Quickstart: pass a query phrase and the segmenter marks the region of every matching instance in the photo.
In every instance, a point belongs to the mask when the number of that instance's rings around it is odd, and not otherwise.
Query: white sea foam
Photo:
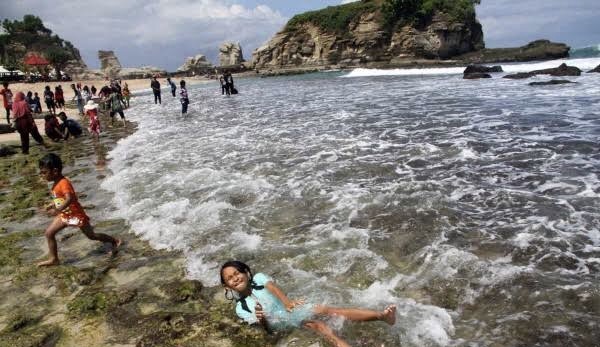
[[[464,319],[462,308],[488,305],[485,293],[498,291],[513,297],[521,275],[556,276],[563,285],[583,282],[597,264],[600,236],[597,226],[600,182],[595,172],[600,165],[597,155],[597,95],[600,85],[590,73],[578,78],[579,84],[557,88],[527,88],[522,82],[494,79],[481,84],[456,83],[456,77],[437,73],[419,78],[386,77],[384,83],[376,79],[332,79],[326,74],[283,79],[240,80],[241,94],[234,98],[220,97],[218,89],[205,86],[190,88],[192,113],[185,118],[178,115],[178,101],[166,98],[164,105],[153,105],[150,94],[135,97],[126,117],[138,122],[138,132],[121,141],[110,154],[111,175],[103,183],[103,188],[114,192],[115,216],[127,219],[136,233],[155,247],[183,250],[188,275],[208,285],[219,285],[218,266],[232,257],[248,261],[254,270],[271,274],[290,294],[328,304],[377,308],[388,303],[399,304],[399,324],[389,330],[390,336],[400,336],[406,346],[451,345],[465,340],[483,346],[494,340],[509,345],[516,343],[482,317]],[[458,309],[449,311],[430,305],[431,288],[442,283],[456,289]],[[547,314],[535,300],[544,301],[557,288],[538,288],[529,308],[535,314]],[[510,306],[485,308],[503,318],[519,312]],[[514,247],[533,252],[530,264],[526,259],[512,260]],[[560,256],[576,266],[563,269],[553,260]],[[546,273],[537,268],[539,260],[552,269]],[[578,313],[568,309],[568,319],[578,320]],[[535,65],[523,64],[527,71]]]
[[[451,75],[462,74],[467,66],[460,67],[434,68],[417,68],[395,69],[372,69],[358,68],[341,77],[361,77],[384,76],[417,76],[440,75]],[[580,59],[560,59],[542,62],[526,63],[490,63],[484,65],[501,65],[504,73],[511,73],[526,72],[557,67],[563,63],[565,63],[570,66],[575,66],[583,70],[591,70],[600,64],[600,58],[582,58]]]

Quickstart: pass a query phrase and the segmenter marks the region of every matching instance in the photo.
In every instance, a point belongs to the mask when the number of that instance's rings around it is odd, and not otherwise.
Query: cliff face
[[[411,58],[446,59],[462,54],[484,48],[482,27],[475,18],[465,22],[455,22],[443,13],[436,13],[427,24],[419,27],[408,25],[399,27],[392,31],[386,30],[380,14],[376,11],[362,14],[357,20],[350,23],[346,31],[342,33],[327,31],[312,23],[304,23],[294,30],[284,30],[278,33],[266,44],[253,52],[253,61],[255,68],[294,68],[303,66],[343,65],[350,66],[392,63],[398,59]]]

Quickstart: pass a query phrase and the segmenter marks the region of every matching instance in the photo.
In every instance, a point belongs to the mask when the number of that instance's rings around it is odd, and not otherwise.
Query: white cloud
[[[76,0],[50,1],[44,0],[21,0],[12,2],[5,12],[3,3],[0,17],[16,18],[21,19],[23,15],[31,13],[39,16],[50,29],[79,48],[87,64],[93,67],[98,67],[97,50],[114,50],[123,66],[154,65],[172,71],[184,62],[185,57],[201,53],[206,55],[215,63],[218,47],[224,41],[241,42],[246,59],[250,58],[252,51],[268,39],[286,23],[287,19],[279,12],[266,5],[251,7],[242,6],[235,0],[106,0],[96,2],[92,5],[84,1]]]
[[[345,4],[360,1],[358,0],[342,0],[341,3],[341,4]]]

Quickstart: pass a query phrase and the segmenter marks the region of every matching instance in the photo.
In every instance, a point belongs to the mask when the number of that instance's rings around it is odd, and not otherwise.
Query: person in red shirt
[[[55,103],[56,107],[60,109],[64,109],[65,104],[64,95],[62,88],[59,84],[58,86],[55,87],[54,97],[55,99]]]
[[[3,85],[4,88],[0,91],[0,95],[4,96],[3,97],[3,101],[4,107],[6,111],[6,115],[7,123],[11,125],[10,118],[10,112],[12,107],[12,103],[13,95],[10,89],[8,88],[9,84],[8,82],[4,82]]]
[[[53,153],[49,153],[39,160],[40,175],[49,182],[54,182],[51,191],[53,202],[46,206],[46,210],[55,217],[44,233],[47,240],[49,252],[49,259],[38,263],[37,266],[54,266],[60,263],[57,249],[56,234],[67,226],[72,226],[79,227],[86,237],[90,239],[112,244],[112,253],[116,254],[118,248],[121,244],[121,240],[106,234],[99,233],[95,233],[93,227],[90,223],[89,218],[80,204],[71,182],[67,178],[62,175],[62,162],[60,157]]]
[[[17,92],[14,98],[14,101],[12,107],[13,115],[12,115],[16,128],[20,135],[22,154],[29,154],[29,135],[31,134],[36,141],[42,146],[47,147],[47,145],[44,141],[39,132],[32,116],[30,109],[23,92]]]

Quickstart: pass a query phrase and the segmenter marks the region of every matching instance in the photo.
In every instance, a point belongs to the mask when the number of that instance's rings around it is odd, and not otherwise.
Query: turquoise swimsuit
[[[258,323],[255,313],[255,307],[258,300],[265,314],[269,327],[275,330],[284,330],[290,328],[300,327],[306,321],[311,319],[314,315],[313,309],[315,305],[306,303],[296,307],[290,312],[287,311],[281,301],[266,289],[266,284],[273,281],[270,277],[262,273],[258,273],[253,277],[252,284],[252,294],[245,298],[238,300],[236,307],[236,312],[239,317],[250,324]]]

